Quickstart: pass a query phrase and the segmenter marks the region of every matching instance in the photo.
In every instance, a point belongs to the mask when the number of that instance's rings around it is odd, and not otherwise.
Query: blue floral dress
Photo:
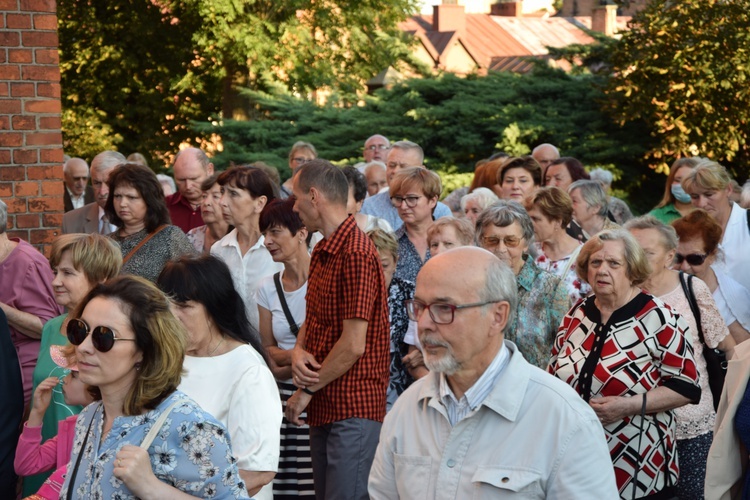
[[[96,402],[88,406],[80,413],[77,421],[73,448],[60,498],[66,498],[71,473],[79,456],[88,428],[90,431],[75,479],[73,498],[125,500],[136,498],[122,481],[113,475],[115,458],[119,450],[126,445],[139,446],[160,414],[175,401],[180,401],[171,411],[160,432],[148,449],[154,473],[158,479],[190,495],[207,499],[248,498],[246,488],[239,475],[235,459],[232,455],[228,432],[217,420],[203,410],[191,399],[183,393],[175,391],[163,401],[157,408],[142,415],[116,417],[109,435],[100,443],[103,425],[103,407],[101,402]]]

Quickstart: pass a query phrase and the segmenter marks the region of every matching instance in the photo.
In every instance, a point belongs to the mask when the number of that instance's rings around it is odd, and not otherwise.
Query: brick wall
[[[55,0],[0,0],[0,198],[7,203],[9,211],[8,234],[12,237],[21,237],[46,253],[50,242],[60,233],[63,205],[62,162],[63,158],[60,114],[61,110],[56,7]]]

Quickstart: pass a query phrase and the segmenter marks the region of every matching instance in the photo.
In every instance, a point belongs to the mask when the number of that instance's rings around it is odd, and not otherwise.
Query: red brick
[[[61,128],[61,118],[58,116],[47,116],[43,117],[40,117],[39,122],[39,130],[49,130],[47,129],[60,130]]]
[[[2,100],[0,103],[0,114],[17,114],[21,112],[21,100]]]
[[[26,146],[39,145],[47,146],[52,145],[62,145],[62,137],[61,132],[44,132],[40,133],[30,133],[26,135]]]
[[[28,242],[29,241],[29,237],[28,230],[16,230],[12,231],[8,231],[7,234],[9,238],[14,238],[21,239]],[[15,226],[11,226],[11,222],[9,219],[9,227],[13,227]]]
[[[28,211],[31,213],[50,212],[61,211],[63,208],[63,199],[61,195],[56,197],[42,197],[28,198]]]
[[[61,227],[62,225],[63,214],[54,214],[46,213],[42,215],[42,223],[43,227]]]
[[[0,80],[20,80],[20,67],[16,65],[4,65],[0,67]]]
[[[0,63],[6,63],[7,59],[7,49],[3,48],[0,48]]]
[[[46,149],[41,151],[41,163],[63,163],[63,152],[61,148],[59,149]],[[62,178],[61,173],[60,176],[56,176],[56,178]],[[35,168],[37,167],[29,167],[29,169]]]
[[[30,230],[30,236],[29,243],[34,244],[51,243],[62,233],[61,229],[34,229]],[[62,210],[63,204],[62,198],[59,198],[59,203],[60,207],[59,210]]]
[[[40,223],[41,215],[16,215],[16,222],[15,226],[20,229],[27,228],[36,228],[40,227]]]
[[[57,179],[59,180],[63,178],[62,171],[62,166],[29,166],[26,170],[26,175],[29,180],[42,180]]]
[[[22,165],[38,163],[39,159],[38,149],[18,149],[13,151],[13,163]]]
[[[36,119],[32,116],[16,115],[12,117],[12,125],[14,130],[36,130]]]
[[[24,31],[22,34],[22,42],[25,47],[58,47],[58,36],[56,31],[49,32],[31,31]]]
[[[10,11],[17,12],[19,9],[18,0],[0,0],[0,11]]]
[[[35,86],[33,83],[25,83],[11,82],[11,95],[14,97],[36,97]]]
[[[7,82],[0,82],[0,97],[8,97],[9,95],[9,86]]]
[[[29,29],[32,27],[31,16],[27,14],[7,14],[6,19],[6,28],[11,29]]]
[[[10,117],[8,116],[0,116],[0,130],[9,130],[10,128]]]
[[[23,167],[13,166],[11,167],[8,166],[0,168],[0,180],[9,181],[21,181],[26,180],[25,176],[25,172]]]
[[[20,10],[26,12],[47,12],[56,13],[56,4],[55,0],[20,0]]]
[[[27,113],[61,113],[61,103],[59,100],[49,99],[50,100],[45,100],[25,101],[24,106],[24,111]]]
[[[0,165],[6,165],[10,164],[11,155],[11,151],[7,149],[5,150],[0,150]],[[2,177],[1,175],[0,178]]]
[[[33,62],[33,51],[30,49],[8,49],[8,62],[13,63],[27,64]]]
[[[59,64],[59,52],[55,49],[35,49],[35,62],[38,64]]]
[[[60,83],[38,83],[37,88],[37,93],[38,97],[42,97],[61,98]]]
[[[64,183],[59,180],[46,180],[41,183],[41,190],[42,194],[48,196],[52,196],[56,195],[61,196],[64,194]]]
[[[1,183],[0,184],[0,198],[10,198],[13,194],[13,183],[7,182],[3,182]]]
[[[23,66],[22,79],[27,80],[58,82],[60,81],[60,72],[58,66]]]
[[[5,47],[15,47],[19,46],[20,42],[20,37],[18,32],[9,32],[3,31],[5,32],[0,32],[0,46]]]
[[[23,133],[7,133],[0,134],[0,147],[18,147],[23,145]],[[7,163],[6,161],[2,163]]]
[[[31,181],[25,181],[23,182],[16,182],[14,188],[15,196],[23,197],[34,196],[39,196],[39,182]]]
[[[57,16],[50,14],[34,14],[33,19],[34,29],[39,30],[53,30],[57,29]]]
[[[8,206],[8,213],[27,213],[27,198],[22,198],[14,197],[9,199],[4,200]]]

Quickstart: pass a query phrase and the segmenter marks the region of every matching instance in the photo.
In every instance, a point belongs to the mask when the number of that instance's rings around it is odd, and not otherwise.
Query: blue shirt
[[[96,402],[86,407],[79,415],[76,426],[73,448],[60,498],[66,498],[71,474],[80,453],[86,433],[90,430],[76,476],[73,498],[110,499],[126,499],[135,498],[127,486],[113,474],[117,452],[125,445],[139,446],[160,414],[176,400],[181,401],[171,411],[160,432],[154,440],[148,450],[151,459],[153,472],[159,480],[193,496],[215,499],[248,498],[246,487],[240,478],[236,462],[231,452],[228,432],[222,425],[183,393],[175,391],[153,410],[141,415],[116,417],[108,435],[101,441],[103,422],[103,407],[101,402]]]
[[[404,223],[399,216],[397,210],[391,203],[389,190],[375,195],[365,199],[362,208],[360,212],[367,215],[372,215],[384,219],[390,224],[394,231],[398,230]],[[434,219],[447,216],[452,216],[451,210],[443,203],[438,201],[433,213]]]

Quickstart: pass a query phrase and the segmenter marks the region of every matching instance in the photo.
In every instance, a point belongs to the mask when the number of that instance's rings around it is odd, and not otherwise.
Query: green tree
[[[748,176],[750,116],[750,0],[700,0],[685,2],[666,0],[651,0],[646,7],[633,18],[630,29],[615,46],[610,60],[613,72],[607,90],[610,99],[610,109],[621,122],[641,122],[655,140],[648,152],[648,159],[652,166],[662,171],[677,157],[689,155],[706,156],[724,163],[741,180]]]

